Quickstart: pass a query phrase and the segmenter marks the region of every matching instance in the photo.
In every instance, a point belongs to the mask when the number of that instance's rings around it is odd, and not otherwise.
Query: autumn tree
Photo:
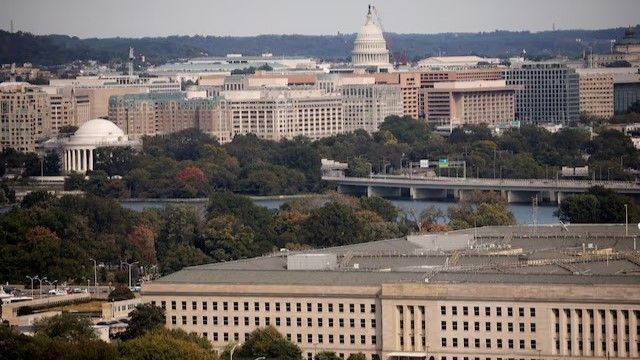
[[[132,229],[127,236],[128,241],[131,246],[133,251],[130,257],[131,258],[138,260],[147,265],[156,263],[156,257],[155,242],[156,236],[152,229],[145,225],[141,224],[137,224]]]

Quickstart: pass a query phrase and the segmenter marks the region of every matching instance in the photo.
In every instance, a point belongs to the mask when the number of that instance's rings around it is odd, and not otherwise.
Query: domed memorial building
[[[378,72],[387,72],[393,67],[390,63],[389,51],[387,48],[382,29],[380,25],[374,18],[371,5],[369,5],[365,23],[358,33],[354,43],[354,48],[352,52],[352,64],[356,67],[364,68]]]
[[[109,120],[101,119],[94,119],[82,124],[74,134],[66,137],[58,137],[50,140],[45,143],[45,148],[53,149],[59,152],[62,160],[64,173],[69,173],[73,172],[84,173],[94,170],[94,153],[95,149],[105,147],[127,147],[138,148],[142,146],[140,140],[130,140],[119,127]]]

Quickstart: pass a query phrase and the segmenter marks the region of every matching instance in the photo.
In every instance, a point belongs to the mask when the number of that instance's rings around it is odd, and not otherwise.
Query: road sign
[[[447,159],[439,159],[438,162],[438,167],[441,168],[448,168],[449,166],[449,160]]]
[[[429,166],[429,160],[427,159],[421,159],[420,162],[420,168],[428,168]]]

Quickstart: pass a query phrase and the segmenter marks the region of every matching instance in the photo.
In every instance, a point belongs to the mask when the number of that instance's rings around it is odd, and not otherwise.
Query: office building
[[[423,69],[440,71],[453,70],[459,70],[473,68],[477,68],[480,66],[496,66],[500,64],[501,60],[497,58],[484,58],[476,56],[440,56],[436,57],[430,57],[419,61],[416,66],[419,69]]]
[[[590,54],[587,58],[587,65],[590,67],[595,67],[597,68],[610,66],[614,64],[628,63],[632,66],[636,67],[640,65],[640,41],[636,36],[636,29],[630,26],[625,32],[624,37],[616,42],[612,47],[612,52],[609,54]]]
[[[57,134],[60,129],[65,126],[79,126],[89,120],[90,112],[90,100],[87,96],[46,86],[35,86],[27,83],[13,82],[0,83],[0,148],[12,148],[19,151],[30,152],[35,151],[38,143]]]
[[[0,83],[0,148],[12,148],[18,151],[29,152],[35,151],[37,141],[47,135],[48,122],[50,117],[49,95],[40,88],[26,83],[12,82]]]
[[[220,104],[221,114],[232,127],[232,137],[238,134],[254,134],[261,138],[278,141],[282,139],[289,139],[299,136],[305,136],[314,140],[344,132],[344,126],[342,98],[338,93],[326,93],[320,90],[260,90],[226,91],[221,93]]]
[[[493,80],[491,81],[475,81],[443,82],[435,83],[432,88],[424,89],[425,116],[428,121],[437,125],[447,125],[458,126],[466,124],[486,124],[491,127],[495,127],[501,124],[510,123],[515,119],[515,94],[517,87],[513,86],[507,86],[505,80]]]
[[[191,128],[199,128],[199,121],[200,109],[204,103],[218,104],[215,99],[188,99],[186,93],[156,93],[154,94],[139,94],[116,96],[112,96],[109,101],[109,118],[130,137],[137,139],[146,135],[159,135],[172,133]]]
[[[637,359],[640,355],[640,260],[634,248],[634,237],[640,234],[633,226],[626,237],[624,225],[539,226],[486,227],[439,234],[417,236],[301,252],[282,252],[257,258],[190,267],[142,285],[143,300],[166,309],[166,326],[195,333],[209,340],[215,349],[222,350],[231,342],[243,344],[250,332],[261,327],[272,326],[302,349],[304,360],[322,351],[333,351],[343,358],[362,351],[368,359],[394,360],[407,359],[435,360],[582,359]]]
[[[378,131],[379,126],[387,117],[392,115],[403,116],[403,111],[402,96],[400,86],[391,84],[366,84],[354,82],[345,82],[339,89],[340,94],[342,94],[344,123],[344,131],[351,132],[362,129],[370,133]]]
[[[374,72],[388,72],[392,67],[390,61],[389,54],[381,27],[374,18],[372,11],[372,7],[370,4],[366,17],[365,23],[359,31],[356,37],[352,54],[352,63],[354,67],[365,68]]]
[[[516,119],[524,123],[533,124],[553,123],[567,125],[579,121],[579,80],[576,72],[562,64],[554,63],[522,63],[504,71],[504,75],[507,85],[520,87],[516,94]]]
[[[620,74],[614,76],[614,112],[627,112],[633,103],[640,102],[640,73],[634,73]]]
[[[599,72],[595,69],[576,69],[579,76],[579,109],[581,114],[601,118],[610,118],[614,113],[614,87],[613,83],[614,77],[610,74]]]

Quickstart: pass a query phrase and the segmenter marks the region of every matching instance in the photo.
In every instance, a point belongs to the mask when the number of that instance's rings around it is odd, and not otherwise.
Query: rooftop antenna
[[[13,33],[14,33],[14,21],[12,18],[10,21],[10,32]]]

